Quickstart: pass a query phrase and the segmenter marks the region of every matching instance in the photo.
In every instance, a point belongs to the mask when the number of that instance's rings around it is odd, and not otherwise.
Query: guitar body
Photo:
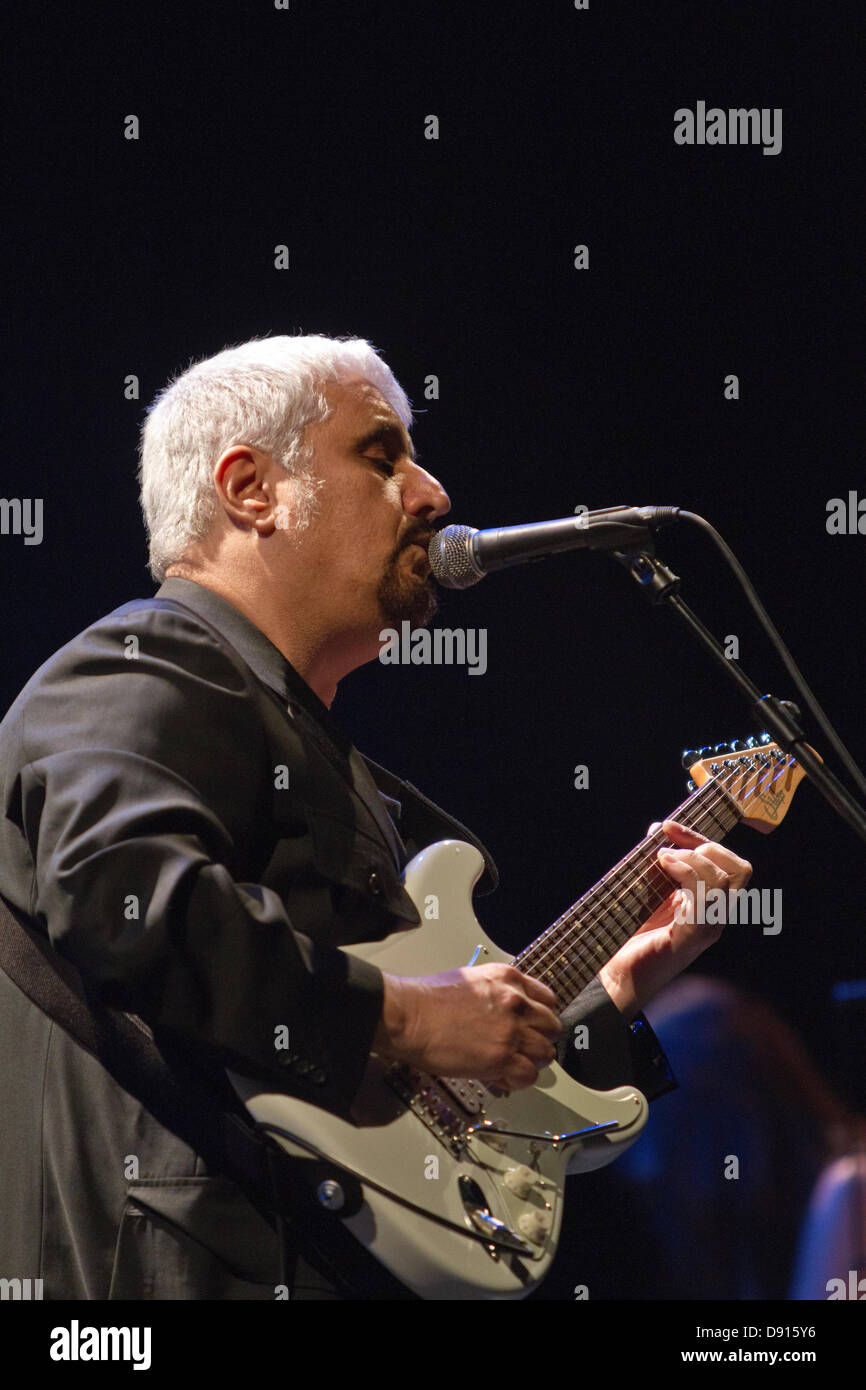
[[[373,1057],[348,1120],[287,1095],[263,1092],[255,1081],[229,1073],[254,1119],[293,1155],[335,1164],[335,1187],[320,1186],[319,1197],[330,1210],[341,1211],[340,1177],[356,1189],[343,1223],[399,1280],[426,1299],[523,1298],[543,1280],[554,1257],[560,1235],[566,1175],[604,1166],[636,1140],[647,1119],[645,1096],[628,1085],[604,1093],[581,1086],[556,1064],[542,1070],[534,1086],[504,1096],[478,1081],[433,1077]],[[658,864],[658,850],[669,843],[660,824],[515,960],[518,970],[549,985],[564,1008],[679,885]],[[484,867],[480,853],[467,843],[447,839],[424,849],[407,866],[403,880],[421,918],[421,926],[392,933],[386,940],[343,948],[390,974],[407,977],[439,974],[475,963],[511,961],[481,930],[472,907],[472,892]],[[795,761],[765,735],[682,756],[693,780],[689,797],[670,817],[716,840],[740,821],[766,834],[781,823],[804,771]]]
[[[285,1094],[262,1091],[255,1081],[230,1073],[231,1080],[255,1120],[293,1155],[325,1157],[362,1179],[363,1207],[344,1224],[402,1282],[426,1299],[523,1298],[544,1278],[554,1257],[560,1233],[566,1172],[588,1171],[610,1162],[637,1138],[648,1116],[647,1100],[632,1086],[601,1093],[578,1084],[557,1064],[544,1069],[533,1087],[498,1096],[481,1082],[444,1081],[372,1059],[353,1108],[354,1123]],[[448,839],[423,849],[407,866],[403,881],[422,918],[420,926],[397,932],[382,941],[343,948],[393,975],[414,976],[437,974],[474,963],[507,962],[512,959],[484,935],[472,909],[472,892],[484,866],[479,852],[468,844]],[[479,1204],[500,1227],[479,1226],[471,1214]],[[573,1137],[596,1126],[608,1126],[603,1131]],[[556,1144],[555,1135],[572,1136]]]

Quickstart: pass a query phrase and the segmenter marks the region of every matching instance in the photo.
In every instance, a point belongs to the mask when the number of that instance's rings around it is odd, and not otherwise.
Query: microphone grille
[[[471,540],[478,529],[461,525],[451,525],[434,534],[429,544],[428,557],[432,573],[437,582],[444,587],[455,589],[465,589],[479,582],[485,576],[479,572],[472,559]]]

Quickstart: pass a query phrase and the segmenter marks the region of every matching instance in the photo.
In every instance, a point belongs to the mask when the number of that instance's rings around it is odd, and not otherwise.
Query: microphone
[[[434,534],[430,542],[428,556],[433,577],[445,588],[463,589],[474,585],[492,571],[543,557],[556,552],[585,548],[613,550],[642,549],[648,544],[650,528],[672,522],[681,510],[675,507],[639,507],[620,506],[581,514],[557,520],[481,530],[461,525],[451,525]]]

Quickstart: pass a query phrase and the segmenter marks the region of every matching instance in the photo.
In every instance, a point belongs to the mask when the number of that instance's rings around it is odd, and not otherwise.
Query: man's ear
[[[260,535],[269,535],[276,527],[277,501],[273,485],[274,465],[270,457],[252,446],[234,445],[224,452],[214,468],[213,479],[220,506],[234,525],[247,529],[253,525]]]

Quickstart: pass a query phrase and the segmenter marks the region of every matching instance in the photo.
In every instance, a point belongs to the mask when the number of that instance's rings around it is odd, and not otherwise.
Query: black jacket
[[[127,604],[82,632],[35,673],[0,725],[0,894],[51,939],[105,1002],[144,1017],[165,1049],[212,1077],[227,1066],[345,1114],[358,1087],[381,1011],[382,984],[379,970],[336,949],[339,944],[379,938],[419,918],[399,879],[401,866],[422,846],[445,836],[479,841],[413,788],[361,758],[324,705],[265,636],[227,601],[191,581],[170,579],[153,598]],[[199,1156],[162,1127],[89,1056],[0,976],[0,1169],[5,1195],[0,1223],[0,1276],[44,1279],[44,1297],[273,1297],[277,1255],[273,1233],[229,1180],[208,1172]],[[637,1083],[650,1097],[670,1087],[667,1065],[643,1020],[629,1030],[597,983],[571,1008],[567,1022],[586,1021],[604,1045],[562,1054],[572,1073],[591,1086]],[[487,867],[478,892],[495,888],[496,868],[481,845]],[[291,1048],[275,1048],[277,1032],[287,1027]]]

